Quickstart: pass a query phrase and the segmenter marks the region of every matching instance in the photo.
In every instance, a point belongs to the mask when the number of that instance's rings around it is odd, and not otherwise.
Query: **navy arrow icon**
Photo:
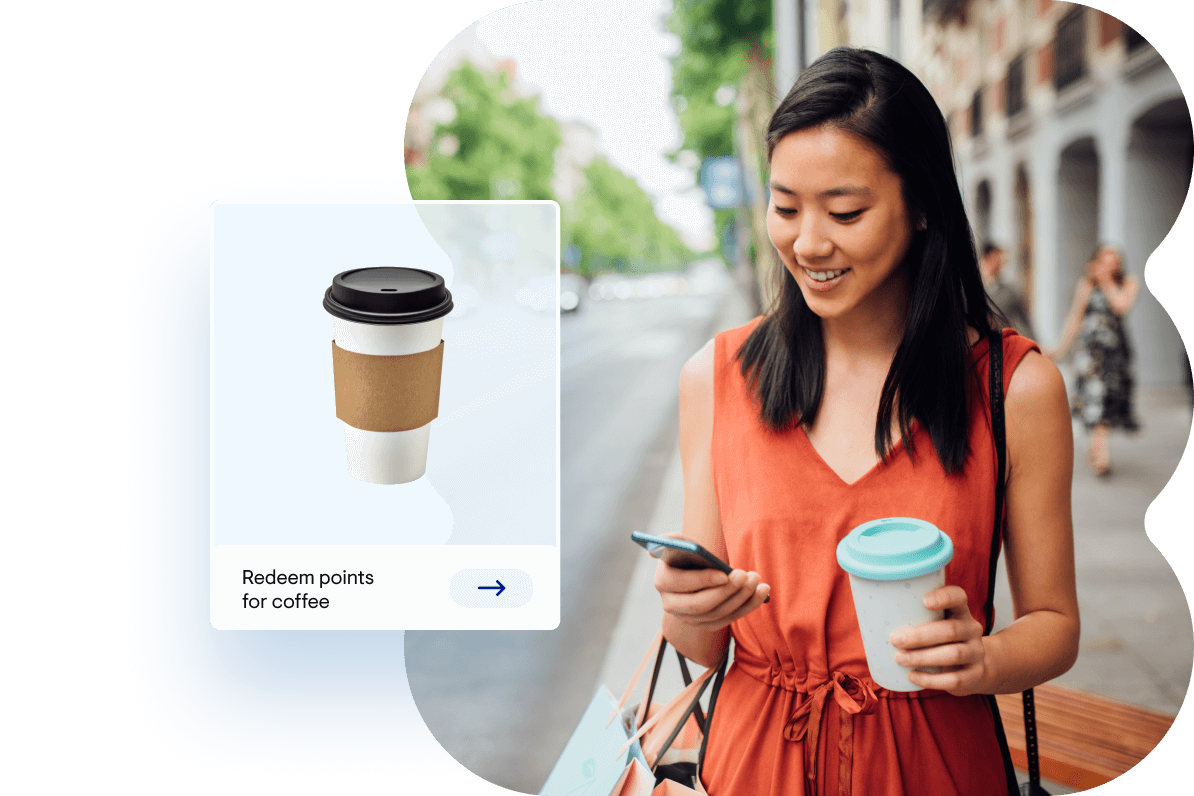
[[[497,586],[478,586],[478,590],[495,590],[495,596],[500,596],[506,588],[500,581],[495,579]]]

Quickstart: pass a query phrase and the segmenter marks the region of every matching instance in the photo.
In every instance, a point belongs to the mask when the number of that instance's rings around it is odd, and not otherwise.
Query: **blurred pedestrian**
[[[1079,621],[1074,576],[1071,505],[1072,431],[1064,383],[1056,367],[1013,330],[993,331],[945,123],[933,97],[913,73],[883,54],[839,46],[808,66],[773,115],[766,136],[770,174],[767,231],[782,263],[778,300],[767,315],[715,337],[685,365],[680,378],[680,444],[684,481],[683,534],[730,562],[732,573],[656,566],[666,636],[683,654],[706,666],[719,664],[733,636],[734,653],[709,724],[702,781],[710,796],[822,793],[899,796],[1008,796],[1019,792],[992,694],[1018,692],[1065,673],[1077,656]],[[849,581],[834,555],[838,544],[855,526],[882,517],[916,517],[949,532],[955,555],[945,569],[946,586],[923,597],[925,608],[944,611],[944,619],[891,632],[891,655],[907,672],[908,690],[883,689],[870,675]],[[1007,447],[1006,560],[1017,620],[993,635],[990,597],[998,460],[988,412],[989,345],[1001,345]]]
[[[1053,359],[1063,356],[1077,339],[1080,344],[1073,361],[1077,370],[1077,385],[1072,404],[1072,415],[1081,421],[1090,436],[1088,462],[1093,472],[1101,478],[1110,474],[1109,432],[1115,427],[1129,432],[1138,430],[1133,407],[1132,351],[1127,335],[1124,320],[1138,296],[1139,282],[1135,277],[1124,273],[1122,255],[1114,246],[1100,244],[1087,264],[1085,275],[1079,283],[1057,347],[1045,353]]]
[[[1002,269],[1006,261],[1006,253],[1001,247],[989,242],[984,245],[982,258],[979,264],[984,286],[988,295],[1014,329],[1021,335],[1034,340],[1036,336],[1032,326],[1022,292],[1012,285],[1000,278]]]

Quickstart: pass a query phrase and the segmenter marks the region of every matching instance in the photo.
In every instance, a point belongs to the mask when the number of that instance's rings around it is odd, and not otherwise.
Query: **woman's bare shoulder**
[[[1068,401],[1063,378],[1057,366],[1045,356],[1034,350],[1026,353],[1017,365],[1011,377],[1007,392],[1006,399],[1009,412],[1018,410],[1030,413],[1061,407],[1066,410],[1064,414],[1068,417]]]
[[[712,395],[715,354],[715,339],[710,339],[691,357],[686,362],[681,371],[680,380],[681,395],[688,394],[693,397],[706,394]]]
[[[1013,373],[1006,393],[1007,435],[1011,462],[1050,462],[1060,468],[1072,463],[1072,432],[1069,403],[1063,378],[1056,365],[1045,356],[1035,351],[1030,351],[1020,360]]]
[[[714,408],[714,372],[715,344],[711,339],[688,360],[681,371],[679,391],[679,414],[681,455],[686,459],[700,451],[708,451],[708,443],[712,436]]]

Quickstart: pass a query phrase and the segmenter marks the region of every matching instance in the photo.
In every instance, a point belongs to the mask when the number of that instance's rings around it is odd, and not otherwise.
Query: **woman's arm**
[[[730,623],[758,607],[767,597],[769,586],[761,584],[758,574],[736,570],[728,576],[716,570],[681,570],[659,561],[654,584],[660,592],[664,611],[663,627],[666,638],[685,656],[704,666],[714,666],[722,657],[728,644]],[[711,340],[683,367],[680,382],[680,449],[684,480],[682,534],[726,561],[727,555],[713,482],[711,455],[713,419],[713,396],[714,348]]]
[[[1121,285],[1116,285],[1114,281],[1109,279],[1100,285],[1113,311],[1120,317],[1126,316],[1138,296],[1139,288],[1139,282],[1133,275],[1126,275]]]
[[[1093,284],[1088,278],[1083,278],[1077,287],[1071,307],[1064,324],[1060,340],[1056,347],[1045,352],[1046,356],[1051,359],[1056,359],[1065,354],[1072,344],[1080,329],[1082,317],[1093,291]]]
[[[947,619],[894,633],[892,641],[906,650],[896,655],[901,665],[956,667],[938,674],[909,673],[913,683],[959,695],[975,693],[1014,693],[1040,684],[1067,671],[1077,658],[1080,623],[1075,582],[1071,504],[1073,457],[1072,429],[1064,383],[1055,366],[1037,353],[1029,353],[1014,371],[1005,401],[1008,455],[1006,561],[1016,621],[993,636],[982,637],[982,627],[970,616],[964,591],[955,585],[930,593],[925,600],[926,607],[947,610]]]

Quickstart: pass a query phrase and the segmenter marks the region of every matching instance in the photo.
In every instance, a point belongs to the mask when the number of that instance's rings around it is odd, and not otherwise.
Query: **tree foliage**
[[[688,149],[702,159],[732,154],[742,158],[749,183],[761,194],[761,178],[766,169],[761,146],[764,124],[774,105],[774,90],[771,83],[772,0],[678,0],[668,20],[669,29],[680,38],[681,50],[673,59],[673,95],[685,138],[673,157]],[[714,211],[719,240],[732,222],[738,222],[738,235],[745,235],[749,264],[756,273],[756,285],[768,280],[765,274],[759,274],[758,253],[770,250],[765,231],[765,209],[757,200],[745,215],[729,210]],[[760,309],[765,296],[756,287],[754,299]]]
[[[563,208],[563,239],[576,245],[582,253],[576,271],[589,277],[604,271],[653,271],[679,267],[693,255],[673,228],[658,219],[650,198],[635,181],[612,165],[605,157],[597,156],[585,169],[586,185],[573,201]]]
[[[558,123],[539,110],[537,100],[514,98],[504,73],[486,74],[467,62],[449,74],[441,93],[456,109],[451,121],[436,125],[425,163],[406,168],[413,199],[556,199],[552,187],[556,151],[562,140]],[[651,199],[639,185],[599,155],[583,170],[586,183],[573,201],[561,205],[563,245],[576,244],[582,256],[576,270],[588,277],[607,270],[644,272],[677,267],[693,256],[674,229],[657,218]]]
[[[693,0],[689,2],[677,2],[668,20],[668,28],[680,38],[681,50],[673,59],[673,95],[682,107],[679,116],[685,137],[680,149],[690,149],[702,158],[733,154],[734,103],[718,103],[717,90],[728,86],[740,90],[747,73],[747,50],[752,43],[765,42],[769,47],[772,34],[772,0]]]
[[[554,152],[561,142],[559,127],[555,120],[539,112],[537,99],[514,97],[504,73],[486,74],[467,62],[449,74],[441,94],[455,105],[455,116],[449,123],[437,125],[426,163],[406,170],[413,198],[421,199],[554,199],[551,184],[554,168]]]

